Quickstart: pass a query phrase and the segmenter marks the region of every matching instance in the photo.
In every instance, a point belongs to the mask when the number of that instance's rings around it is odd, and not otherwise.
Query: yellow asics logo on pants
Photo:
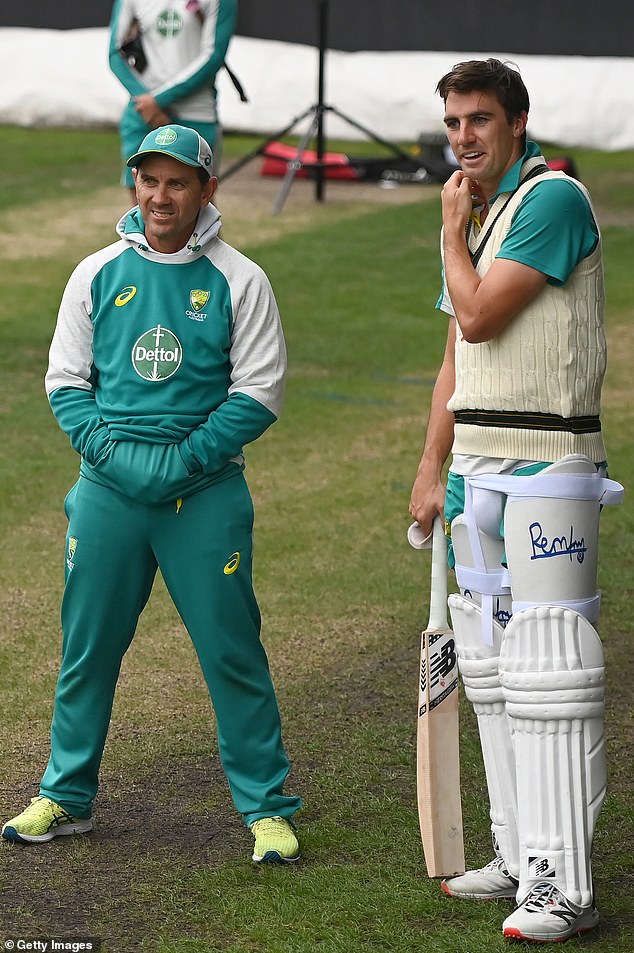
[[[229,575],[234,573],[238,568],[240,563],[241,557],[239,552],[234,552],[230,557],[228,561],[223,570],[224,574]]]

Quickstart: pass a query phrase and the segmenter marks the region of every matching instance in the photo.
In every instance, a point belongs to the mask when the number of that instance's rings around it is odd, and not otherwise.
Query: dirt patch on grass
[[[2,860],[0,940],[13,936],[100,937],[107,953],[129,953],[159,949],[159,937],[169,937],[187,949],[187,939],[199,937],[201,924],[192,923],[192,911],[201,918],[201,879],[210,884],[213,873],[233,865],[241,882],[264,873],[250,864],[251,836],[231,807],[226,781],[217,757],[202,750],[204,731],[194,725],[187,741],[198,750],[164,754],[142,771],[131,770],[120,775],[104,769],[94,832],[78,838],[61,838],[43,846],[0,845]],[[287,702],[294,713],[287,721],[288,735],[299,758],[288,789],[301,791],[309,805],[300,817],[300,832],[319,822],[321,812],[330,808],[322,796],[323,775],[328,775],[359,726],[367,726],[366,755],[380,781],[375,794],[382,798],[386,789],[395,803],[410,804],[414,817],[415,799],[412,746],[409,761],[403,757],[403,721],[409,718],[408,690],[413,687],[417,665],[417,645],[408,642],[381,652],[368,652],[362,645],[349,652],[345,670],[336,659],[322,666],[318,678],[303,676],[290,686]],[[466,774],[473,781],[469,758],[477,755],[473,713],[463,699],[461,721]],[[13,789],[4,793],[2,809],[20,806],[34,792],[15,779]],[[468,835],[485,852],[486,828],[485,807],[477,808],[477,828]],[[353,743],[347,761],[352,789],[363,767]],[[630,783],[626,772],[611,771],[611,789],[624,792]],[[608,719],[608,745],[614,750],[621,727]],[[346,824],[353,827],[366,823],[351,802]],[[467,786],[468,821],[474,822],[473,792]],[[208,920],[223,929],[222,919],[211,905]],[[606,889],[600,863],[596,872],[600,888]],[[28,764],[19,772],[26,777]]]
[[[150,775],[138,778],[103,775],[94,832],[77,838],[60,838],[44,845],[3,844],[2,903],[0,919],[1,939],[12,936],[76,938],[86,936],[102,938],[105,950],[122,953],[141,949],[141,942],[163,926],[161,918],[145,908],[142,885],[147,882],[160,889],[160,879],[177,870],[210,869],[250,850],[251,838],[240,818],[228,809],[202,814],[192,808],[196,796],[208,791],[228,789],[217,760],[181,756],[153,766]],[[15,807],[25,802],[24,791],[12,791]],[[187,934],[186,921],[178,926]]]
[[[212,732],[211,721],[204,729],[195,723],[180,749],[196,748],[196,753],[167,752],[141,771],[134,768],[119,775],[105,766],[95,812],[95,831],[79,837],[59,838],[41,846],[0,843],[2,910],[0,914],[0,941],[9,937],[100,938],[107,953],[131,953],[140,949],[157,950],[161,935],[184,945],[197,934],[188,904],[200,902],[188,889],[190,878],[207,880],[214,871],[234,864],[242,878],[257,878],[265,872],[251,864],[252,838],[232,806],[226,780],[215,751],[202,752],[205,730]],[[288,783],[288,791],[299,791],[316,806],[301,812],[300,828],[315,821],[326,805],[319,795],[322,774],[329,775],[332,759],[353,722],[371,725],[379,736],[402,717],[402,698],[394,687],[415,669],[412,652],[397,648],[388,659],[369,656],[360,648],[344,673],[339,662],[327,665],[319,678],[302,678],[293,690],[301,693],[303,707],[298,719],[287,718],[291,748],[312,750],[312,756],[301,755]],[[34,793],[34,776],[25,781],[32,769],[25,763],[13,776],[13,788],[2,792],[2,820],[21,808]],[[390,777],[390,785],[413,804],[413,774],[403,767],[398,776]],[[224,929],[216,910],[209,908],[209,921]],[[350,804],[351,823],[365,823]],[[120,725],[115,732],[122,737],[129,729]],[[304,732],[310,732],[310,744],[304,742]],[[358,772],[353,758],[349,772]]]
[[[296,178],[279,215],[273,215],[273,209],[280,192],[282,179],[259,175],[259,160],[255,160],[221,183],[216,195],[216,203],[223,217],[223,237],[237,248],[254,247],[283,235],[309,229],[323,223],[357,216],[378,207],[387,207],[437,198],[440,187],[435,185],[401,185],[389,189],[373,184],[333,180],[326,183],[323,201],[317,201],[314,182]],[[117,239],[114,230],[117,219],[129,208],[127,191],[118,185],[96,188],[88,199],[63,198],[22,207],[7,214],[4,229],[0,237],[0,256],[6,260],[22,260],[29,257],[53,257],[66,254],[75,261]]]

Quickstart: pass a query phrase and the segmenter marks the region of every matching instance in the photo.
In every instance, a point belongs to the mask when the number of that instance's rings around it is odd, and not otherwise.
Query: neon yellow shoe
[[[252,856],[253,861],[257,863],[281,863],[294,862],[299,859],[299,844],[292,827],[288,820],[279,816],[274,816],[255,821],[251,826],[251,830],[255,837],[254,852]]]
[[[77,819],[55,802],[45,796],[38,796],[31,799],[30,803],[23,812],[7,822],[2,829],[2,837],[9,841],[29,843],[40,843],[49,841],[57,836],[61,836],[84,833],[93,829],[92,819]]]

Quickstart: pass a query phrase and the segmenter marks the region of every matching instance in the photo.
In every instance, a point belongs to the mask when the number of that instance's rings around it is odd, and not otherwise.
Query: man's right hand
[[[150,92],[134,97],[135,108],[147,124],[153,128],[157,128],[163,125],[169,124],[171,120],[167,113],[163,111]]]
[[[430,479],[429,475],[425,473],[424,468],[419,468],[412,490],[409,508],[410,514],[420,526],[425,537],[431,533],[434,517],[439,516],[444,519],[445,487],[441,480],[437,478]]]

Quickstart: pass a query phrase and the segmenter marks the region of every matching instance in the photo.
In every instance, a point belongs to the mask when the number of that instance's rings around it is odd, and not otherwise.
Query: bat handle
[[[433,526],[431,571],[430,608],[429,629],[438,630],[447,628],[447,596],[448,592],[447,577],[447,542],[442,518],[438,516],[434,519]]]

